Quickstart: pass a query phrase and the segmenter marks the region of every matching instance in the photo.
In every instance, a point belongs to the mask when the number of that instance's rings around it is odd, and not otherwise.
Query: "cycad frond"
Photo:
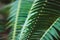
[[[60,18],[58,18],[50,27],[49,29],[48,27],[48,29],[43,35],[40,40],[59,40],[60,38]]]
[[[35,1],[32,8],[29,12],[28,16],[25,22],[20,34],[19,33],[20,37],[19,40],[28,40],[26,39],[31,40],[40,40],[40,38],[44,33],[50,26],[59,16],[60,13],[59,10],[60,12],[59,7],[60,7],[59,4],[60,4],[59,2],[58,4],[59,0],[55,1],[57,0],[51,1],[53,0],[35,0]],[[57,7],[58,7],[58,8],[57,9]]]
[[[16,40],[17,37],[17,35],[20,31],[23,25],[24,22],[28,13],[28,12],[31,6],[32,3],[32,1],[29,1],[29,0],[23,0],[21,1],[21,4],[19,4],[20,1],[16,0],[12,6],[12,8],[10,9],[10,13],[8,17],[8,22],[7,25],[8,27],[7,28],[11,28],[11,30],[8,36],[9,36],[9,39],[8,40]],[[17,14],[16,11],[18,11],[17,9],[19,9],[19,14],[18,14],[19,16],[16,15]],[[12,39],[12,34],[14,35],[13,37],[15,36],[15,38]],[[16,24],[17,26],[14,25],[16,23],[14,21],[16,21],[18,23]],[[16,19],[16,16],[18,17],[17,21],[15,19]],[[20,8],[17,8],[19,6]],[[21,5],[20,7],[19,5]],[[14,30],[15,32],[13,32]],[[14,33],[16,34],[14,35]],[[20,9],[22,9],[20,10]],[[13,29],[15,29],[13,30]],[[19,4],[19,5],[18,4]],[[14,27],[13,26],[14,26]],[[16,28],[15,28],[16,27]],[[13,33],[12,32],[13,32]]]
[[[13,31],[12,31],[13,33],[12,33],[12,39],[11,40],[15,40],[15,36],[16,36],[16,30],[18,25],[17,24],[18,24],[19,13],[20,14],[20,4],[21,4],[21,0],[17,0],[17,1],[15,1],[15,2],[10,10],[10,15],[8,19],[10,20],[8,24],[10,23],[13,24],[13,26],[11,25],[12,26],[12,29]],[[15,9],[16,8],[16,9]],[[15,10],[14,9],[15,9]],[[9,40],[10,40],[10,39]]]

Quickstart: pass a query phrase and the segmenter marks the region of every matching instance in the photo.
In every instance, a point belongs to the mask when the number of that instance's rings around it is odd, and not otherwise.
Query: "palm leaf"
[[[19,2],[20,1],[16,0],[12,6],[11,10],[10,8],[10,13],[8,17],[8,23],[6,25],[8,26],[7,29],[11,28],[9,29],[11,29],[9,34],[8,37],[9,37],[8,40],[11,40],[12,38],[12,34],[16,33],[15,36],[14,40],[16,40],[16,37],[17,35],[20,31],[22,27],[27,15],[30,8],[33,1],[25,0],[26,1],[22,0],[21,5],[19,9],[21,9],[19,12],[19,17],[18,15],[17,24],[16,29],[15,27],[16,32],[13,32],[13,27],[14,29],[13,25],[15,24],[14,21],[16,21],[15,19],[16,17],[16,12],[18,8],[17,7],[19,6],[17,6]],[[16,8],[16,9],[15,10],[15,8]]]
[[[58,18],[50,27],[49,29],[48,27],[48,29],[43,35],[40,40],[59,40],[60,38],[60,18]]]
[[[59,6],[60,8],[59,3],[60,5],[59,0],[53,0],[55,1],[49,0],[35,0],[32,7],[31,6],[31,10],[30,10],[26,20],[22,29],[21,32],[18,37],[20,37],[19,40],[28,40],[26,39],[31,40],[40,40],[41,37],[50,26],[59,16],[60,13],[59,10],[60,12],[59,8]],[[58,7],[58,8],[57,9],[57,7]]]
[[[13,28],[12,39],[11,40],[15,40],[15,36],[16,36],[16,28],[17,28],[17,24],[18,24],[18,17],[20,13],[20,4],[21,4],[21,0],[16,1],[17,2],[17,4],[15,3],[16,5],[15,6],[13,5],[13,7],[9,10],[13,12],[10,12],[10,14],[11,16],[9,18],[11,18],[10,20],[12,20],[14,16],[14,22],[13,23],[14,23],[12,28]],[[14,8],[16,7],[17,9]],[[16,11],[14,12],[14,11]],[[15,10],[14,9],[15,9]],[[12,10],[13,10],[13,11]],[[12,18],[11,18],[12,17]],[[9,22],[10,22],[10,21]]]

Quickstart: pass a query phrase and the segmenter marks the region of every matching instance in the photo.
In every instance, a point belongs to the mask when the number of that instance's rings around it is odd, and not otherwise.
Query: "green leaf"
[[[40,39],[41,40],[55,40],[53,39],[59,40],[60,38],[60,33],[59,35],[60,29],[60,18],[58,18],[50,27],[49,29],[48,27],[48,29],[43,35]]]
[[[51,26],[53,22],[59,17],[60,13],[59,10],[60,12],[59,8],[60,6],[59,5],[60,3],[56,2],[56,0],[53,1],[51,0],[35,0],[31,8],[31,10],[30,10],[26,20],[24,24],[22,30],[21,28],[21,32],[18,37],[20,37],[19,40],[40,40],[41,37],[50,26],[50,24]],[[60,0],[57,0],[58,1]],[[58,8],[57,9],[57,7],[58,7]]]
[[[13,31],[13,35],[12,40],[15,40],[16,31],[17,25],[18,18],[20,9],[21,0],[18,1],[18,6],[16,11],[16,15],[14,25],[13,29],[14,27]]]
[[[17,1],[12,6],[10,10],[10,13],[11,15],[10,15],[11,17],[10,17],[11,19],[10,20],[14,18],[14,21],[13,22],[14,24],[12,25],[12,28],[13,28],[12,39],[11,40],[15,40],[15,37],[16,37],[16,29],[17,29],[18,19],[19,18],[19,14],[20,14],[20,4],[21,4],[21,0],[19,0]],[[14,7],[16,7],[16,9]],[[13,11],[15,12],[13,13]],[[13,16],[13,18],[11,18]],[[16,5],[15,4],[16,3]],[[15,9],[15,10],[14,10]],[[11,11],[12,11],[12,12]],[[12,14],[11,13],[12,13]],[[14,15],[13,15],[14,14]]]
[[[17,24],[15,31],[16,30],[15,34],[16,33],[14,40],[15,39],[16,40],[18,34],[19,34],[24,22],[25,22],[25,20],[27,16],[27,15],[32,3],[32,1],[26,0],[25,1],[23,0],[21,2],[20,10],[21,9],[19,12],[19,15],[17,21],[18,19]],[[8,16],[8,20],[7,18],[8,22],[6,25],[8,30],[10,27],[11,29],[8,36],[9,37],[8,40],[11,40],[12,38],[12,34],[14,34],[13,29],[14,29],[13,25],[16,24],[14,22],[16,17],[14,16],[16,16],[16,12],[18,3],[18,0],[16,0],[12,6],[12,8],[10,10],[10,14]]]

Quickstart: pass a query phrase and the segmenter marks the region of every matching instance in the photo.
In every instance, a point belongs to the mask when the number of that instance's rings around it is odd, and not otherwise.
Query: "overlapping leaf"
[[[21,1],[21,6],[19,6],[20,5],[19,2],[20,0],[16,0],[12,6],[12,8],[10,9],[10,13],[8,17],[8,23],[7,24],[8,27],[6,27],[11,29],[10,32],[8,36],[9,36],[8,40],[16,40],[16,37],[17,35],[19,33],[23,25],[24,22],[28,13],[29,10],[33,1],[30,1],[30,0],[25,0],[25,1],[23,0]],[[13,37],[12,37],[12,34],[14,35]],[[20,8],[17,7],[19,6]],[[16,13],[18,11],[18,13]],[[17,16],[17,14],[19,15]],[[16,10],[19,9],[19,10]],[[15,38],[12,38],[15,37]],[[20,9],[22,9],[20,10]],[[16,18],[18,18],[16,19]],[[15,25],[17,25],[15,26]],[[16,31],[14,32],[14,31]],[[19,5],[18,4],[19,4]],[[18,13],[19,13],[19,14]],[[16,17],[17,16],[17,17]],[[16,22],[17,22],[17,23]],[[16,23],[16,24],[15,24]],[[15,25],[14,24],[15,24]],[[15,35],[14,34],[15,34]]]
[[[41,38],[40,40],[60,40],[60,18],[58,18],[50,27],[49,29],[48,27],[48,29]]]
[[[60,8],[59,3],[60,5],[59,0],[35,0],[32,7],[31,6],[31,10],[30,10],[27,18],[22,29],[20,34],[19,35],[20,39],[19,37],[19,40],[28,40],[26,39],[31,40],[40,40],[40,38],[44,33],[50,26],[56,19],[57,18],[59,17],[60,11],[59,13],[60,9],[59,6]],[[57,9],[57,7],[58,7],[58,8]]]

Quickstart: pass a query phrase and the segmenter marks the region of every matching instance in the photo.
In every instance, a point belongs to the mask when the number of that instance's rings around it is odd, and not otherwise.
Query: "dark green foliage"
[[[44,34],[41,38],[40,40],[60,40],[60,18],[58,18],[50,27]]]
[[[0,22],[1,26],[6,26],[5,27],[1,27],[0,29],[2,29],[3,32],[3,28],[7,27],[6,28],[6,30],[10,30],[8,32],[8,40],[60,40],[60,0],[16,0],[11,2],[13,3],[11,4],[8,6],[7,6],[2,9],[3,11],[0,10],[0,12],[4,12],[2,13],[6,12],[6,16],[7,14],[6,18],[6,22],[3,23],[5,24],[3,25],[2,23],[1,22],[4,22],[3,21],[0,21]],[[3,9],[5,8],[6,10]]]
[[[18,33],[20,33],[20,31],[24,23],[27,16],[27,15],[32,3],[32,1],[26,0],[24,1],[22,0],[20,9],[22,10],[20,10],[18,16],[19,14],[17,21],[18,19],[17,23],[16,34],[15,36],[17,36]],[[16,12],[18,8],[19,4],[18,6],[19,1],[17,0],[16,0],[12,6],[10,10],[10,15],[9,13],[8,19],[7,28],[11,28],[11,30],[8,37],[10,38],[7,40],[12,40],[13,30],[14,32],[13,28],[14,29],[13,25],[14,26],[16,19],[15,21],[16,15],[17,12]],[[30,3],[29,4],[29,2],[30,2]],[[25,4],[26,4],[26,5],[25,6]]]
[[[36,2],[32,5],[34,5],[32,9],[33,10],[29,10],[31,11],[27,18],[25,23],[22,29],[20,37],[20,40],[28,40],[26,39],[31,40],[39,40],[40,38],[50,26],[60,15],[60,14],[59,10],[60,12],[59,6],[60,8],[59,4],[60,4],[59,2],[58,4],[59,0],[53,0],[55,1],[49,0],[36,0]],[[58,7],[58,8],[57,9],[57,7]],[[23,37],[22,38],[22,36],[23,36]]]

